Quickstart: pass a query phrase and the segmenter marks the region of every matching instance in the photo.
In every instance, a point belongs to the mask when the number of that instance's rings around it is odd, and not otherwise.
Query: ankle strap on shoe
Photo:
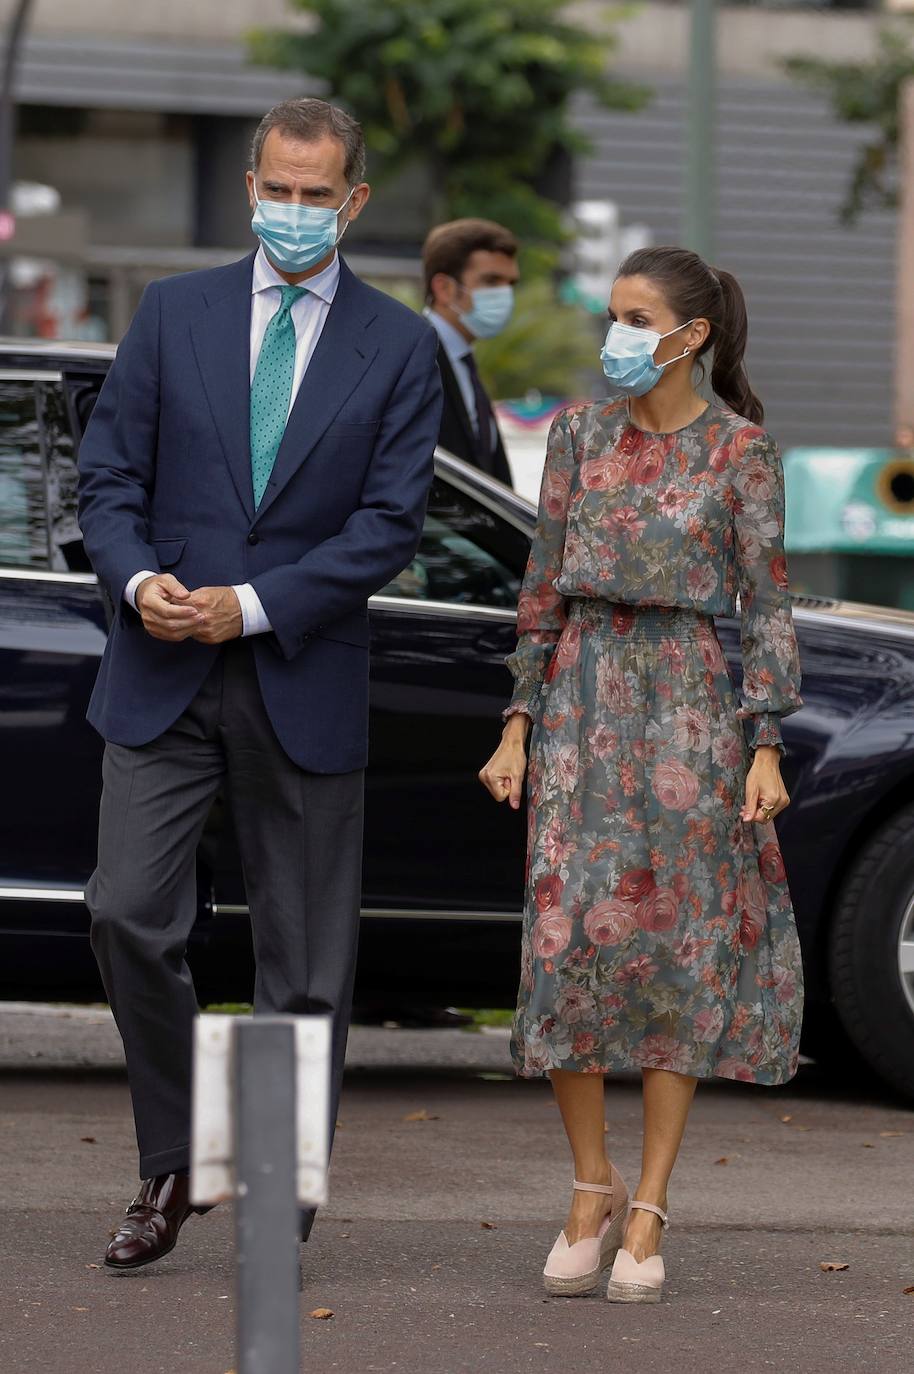
[[[612,1185],[598,1184],[583,1182],[576,1179],[572,1181],[574,1189],[578,1190],[612,1195],[614,1190]]]
[[[629,1206],[633,1209],[641,1209],[653,1213],[659,1217],[664,1228],[668,1227],[669,1223],[667,1214],[658,1206],[647,1202],[636,1200],[632,1200]]]

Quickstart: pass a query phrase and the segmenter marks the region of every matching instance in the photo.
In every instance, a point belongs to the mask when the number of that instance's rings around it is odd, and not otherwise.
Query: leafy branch
[[[900,135],[900,98],[904,83],[914,77],[914,20],[905,19],[879,32],[875,56],[865,61],[837,63],[799,56],[786,60],[785,67],[789,74],[811,89],[823,92],[829,99],[836,114],[847,122],[874,126],[874,136],[860,146],[840,213],[843,222],[852,224],[866,209],[895,207],[898,200],[898,155]]]

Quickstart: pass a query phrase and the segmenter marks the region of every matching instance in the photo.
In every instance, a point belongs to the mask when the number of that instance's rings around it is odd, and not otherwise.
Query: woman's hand
[[[501,743],[493,755],[480,771],[478,777],[496,801],[501,802],[508,799],[513,810],[520,807],[522,786],[527,764],[525,741],[531,722],[525,714],[520,713],[510,716],[504,730]]]
[[[764,823],[771,820],[788,806],[790,800],[780,774],[780,753],[776,746],[765,745],[757,748],[746,779],[746,789],[745,804],[740,813],[742,821]]]

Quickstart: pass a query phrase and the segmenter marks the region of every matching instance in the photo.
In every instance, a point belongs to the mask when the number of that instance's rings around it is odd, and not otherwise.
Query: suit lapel
[[[191,327],[192,342],[212,415],[238,495],[250,520],[254,514],[250,443],[250,336],[252,273],[255,254],[251,255],[228,268],[223,282],[206,292],[208,310],[195,319]]]
[[[377,354],[377,344],[369,344],[364,330],[375,314],[374,306],[367,302],[365,290],[341,258],[341,273],[336,293],[290,414],[267,488],[256,514],[257,520],[263,515],[305,460],[359,382]]]

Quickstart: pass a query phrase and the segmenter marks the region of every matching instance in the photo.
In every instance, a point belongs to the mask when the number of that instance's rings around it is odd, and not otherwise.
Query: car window
[[[516,606],[530,543],[522,531],[440,477],[433,484],[419,550],[413,562],[383,590],[383,595],[464,604],[512,608]]]
[[[34,382],[30,381],[0,380],[0,566],[29,568],[46,568],[48,564],[48,548],[44,496],[44,471]]]
[[[47,502],[49,555],[51,568],[56,571],[85,571],[90,570],[77,521],[77,496],[78,474],[75,442],[63,387],[60,383],[40,383],[37,388],[39,413],[43,432],[47,472]]]

